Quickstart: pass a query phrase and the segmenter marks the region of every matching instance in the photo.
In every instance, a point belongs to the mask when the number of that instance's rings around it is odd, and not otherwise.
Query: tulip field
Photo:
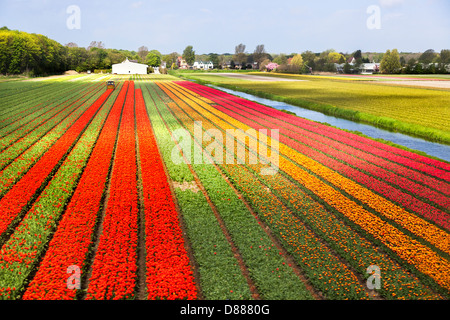
[[[60,79],[34,82],[19,81],[0,84],[0,300],[227,300],[447,300],[450,296],[450,164],[283,112],[203,85],[169,76],[115,76],[102,76],[101,81]],[[105,89],[107,79],[116,80],[116,89]]]

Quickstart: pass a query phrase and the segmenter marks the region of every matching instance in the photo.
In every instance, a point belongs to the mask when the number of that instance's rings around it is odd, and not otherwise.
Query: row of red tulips
[[[123,106],[128,88],[128,82],[125,82],[112,108],[86,166],[75,191],[52,239],[36,274],[22,298],[26,300],[42,299],[49,300],[60,300],[75,299],[76,291],[68,288],[67,283],[68,276],[67,268],[74,265],[85,271],[85,262],[88,256],[95,229],[98,214],[100,210],[115,144]]]
[[[380,159],[390,160],[382,163],[384,165],[389,162],[409,168],[414,170],[405,172],[410,179],[417,179],[417,171],[448,181],[450,180],[450,165],[440,161],[432,159],[390,146],[350,133],[317,123],[270,108],[223,92],[215,89],[185,81],[176,83],[197,92],[205,93],[209,94],[208,98],[214,96],[220,99],[224,99],[246,110],[250,109],[256,111],[260,114],[269,115],[272,119],[276,118],[288,123],[309,131],[318,135],[324,136],[351,147],[365,152],[377,158],[376,163]],[[441,191],[450,194],[448,183]],[[429,180],[431,188],[435,186],[436,180]],[[389,166],[389,170],[395,170],[399,166]]]
[[[92,266],[92,274],[89,280],[86,300],[100,300],[104,299],[111,300],[128,299],[134,296],[137,274],[138,212],[137,170],[135,130],[134,99],[134,82],[130,81],[120,124],[118,139],[110,181],[109,192],[100,235],[99,243]]]
[[[141,89],[136,89],[136,121],[139,150],[144,208],[145,212],[145,233],[147,298],[151,300],[156,299],[195,299],[197,295],[193,274],[190,268],[188,255],[184,247],[184,241],[177,212],[157,144],[147,112]]]
[[[37,190],[38,190],[61,159],[68,151],[81,134],[94,115],[99,109],[111,93],[111,90],[108,90],[97,100],[89,108],[41,158],[22,178],[22,179],[9,190],[0,201],[0,235],[3,235],[10,225],[19,215],[22,210],[27,204]]]

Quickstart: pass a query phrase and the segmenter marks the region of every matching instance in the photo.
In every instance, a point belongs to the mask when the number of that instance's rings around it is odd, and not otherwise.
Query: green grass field
[[[448,127],[450,120],[450,89],[441,89],[399,86],[390,85],[381,81],[359,81],[323,76],[305,76],[299,75],[283,76],[307,81],[253,81],[231,78],[219,75],[203,74],[190,74],[184,73],[183,77],[213,83],[218,85],[272,99],[282,101],[335,116],[367,123],[391,130],[400,132],[434,141],[450,144],[450,131]],[[259,72],[254,75],[264,75]]]

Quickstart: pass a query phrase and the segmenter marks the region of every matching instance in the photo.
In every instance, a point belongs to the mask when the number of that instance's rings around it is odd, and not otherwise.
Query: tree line
[[[106,48],[104,43],[100,41],[92,41],[88,47],[80,47],[75,43],[71,42],[64,45],[43,35],[13,30],[3,27],[0,31],[0,74],[14,74],[41,75],[59,74],[69,70],[80,72],[101,70],[105,72],[110,71],[113,64],[122,62],[126,59],[149,65],[151,69],[163,65],[170,70],[179,68],[180,56],[192,67],[195,61],[211,61],[216,69],[254,69],[292,73],[308,73],[314,71],[336,72],[336,64],[344,65],[344,73],[350,73],[359,68],[363,63],[376,62],[381,64],[380,71],[384,73],[448,73],[446,66],[450,64],[450,50],[442,50],[438,53],[431,49],[426,51],[416,58],[406,59],[407,55],[399,53],[396,49],[388,50],[384,53],[369,54],[362,54],[361,49],[351,53],[343,53],[330,49],[317,53],[308,50],[300,53],[281,54],[271,54],[266,51],[264,44],[257,45],[255,49],[249,53],[245,44],[239,43],[235,48],[234,53],[223,53],[196,54],[194,48],[190,45],[185,48],[182,54],[175,52],[163,55],[157,50],[150,50],[145,46],[140,46],[137,51]]]
[[[65,45],[63,45],[43,35],[14,30],[9,30],[6,26],[0,29],[0,74],[14,74],[43,75],[60,74],[68,70],[74,70],[78,72],[85,72],[89,70],[93,72],[97,70],[110,71],[112,64],[119,63],[126,59],[144,62],[148,56],[142,57],[142,52],[114,49],[107,49],[102,41],[92,41],[88,47],[80,47],[75,43],[71,42]]]
[[[30,34],[25,32],[15,31],[4,27],[0,29],[0,74],[16,74],[30,72],[40,74],[48,74],[59,73],[67,70],[65,58],[68,50],[63,46],[57,42],[45,36],[38,34]]]

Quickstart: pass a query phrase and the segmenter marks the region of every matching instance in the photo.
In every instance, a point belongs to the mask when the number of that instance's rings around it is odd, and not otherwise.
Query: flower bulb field
[[[392,300],[447,300],[450,296],[450,164],[271,108],[198,83],[164,75],[121,76],[113,75],[76,75],[37,81],[8,81],[0,85],[0,300]],[[116,89],[107,89],[106,80],[115,80]]]

